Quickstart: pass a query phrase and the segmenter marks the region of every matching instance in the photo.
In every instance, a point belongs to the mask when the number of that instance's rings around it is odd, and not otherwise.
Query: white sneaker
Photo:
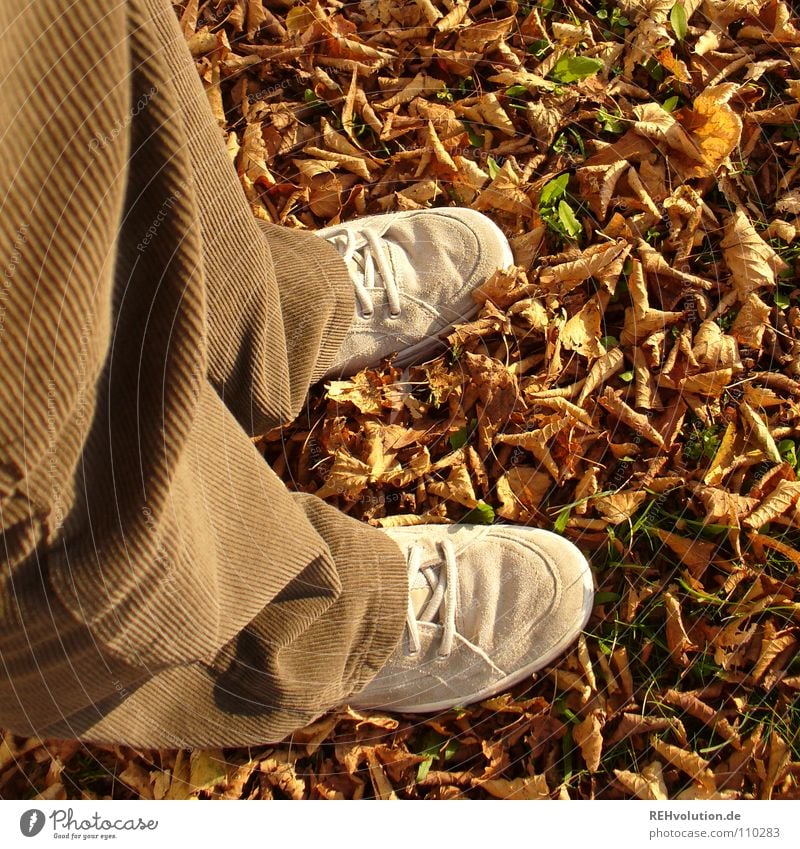
[[[585,558],[573,544],[554,533],[537,529],[510,526],[430,525],[385,530],[407,555],[410,592],[406,627],[402,640],[376,678],[349,702],[356,708],[378,708],[417,713],[436,712],[476,702],[507,689],[556,659],[577,639],[593,608],[593,587],[591,571]]]
[[[398,351],[396,365],[403,366],[422,359],[439,345],[437,337],[453,325],[470,319],[478,310],[471,293],[498,269],[513,266],[514,258],[508,241],[495,223],[478,211],[462,208],[439,208],[368,216],[316,231],[318,235],[336,247],[350,270],[356,294],[355,320],[326,376],[332,378],[350,375]]]

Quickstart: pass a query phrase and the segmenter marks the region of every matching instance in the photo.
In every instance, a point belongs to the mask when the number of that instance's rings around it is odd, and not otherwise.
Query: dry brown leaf
[[[494,209],[516,215],[530,217],[533,211],[531,201],[519,185],[520,181],[518,176],[511,167],[510,162],[506,160],[491,184],[480,192],[479,196],[473,204],[473,208],[480,211],[485,211]]]
[[[725,739],[738,743],[738,734],[722,714],[704,702],[692,693],[682,692],[672,689],[668,689],[661,698],[667,703],[680,708],[686,713],[700,720]]]
[[[566,322],[561,331],[561,342],[566,349],[575,351],[590,360],[598,358],[606,352],[599,340],[602,334],[601,328],[607,295],[603,297],[598,295],[589,300],[579,311]]]
[[[191,751],[190,760],[189,783],[192,789],[192,793],[197,793],[201,791],[210,789],[224,782],[227,778],[227,765],[222,750],[198,750]]]
[[[800,482],[794,481],[781,480],[776,487],[743,522],[747,527],[758,529],[776,517],[788,511],[800,498]]]
[[[559,294],[564,295],[592,276],[598,277],[609,268],[624,260],[630,251],[630,246],[621,242],[617,243],[591,246],[577,258],[555,265],[543,267],[539,274],[539,281],[541,285]]]
[[[514,521],[526,521],[535,515],[542,500],[552,484],[551,476],[535,467],[527,466],[515,466],[499,478],[496,485],[497,497],[501,505],[497,511],[499,516]]]
[[[698,363],[710,370],[715,370],[719,368],[732,368],[737,369],[741,367],[736,339],[732,336],[724,333],[717,322],[712,320],[705,320],[701,324],[694,336],[692,352]]]
[[[617,525],[630,520],[633,515],[647,499],[647,493],[643,491],[629,490],[608,495],[595,496],[590,503],[611,525]]]
[[[761,534],[751,534],[751,538],[756,546],[773,549],[781,554],[800,568],[800,552],[780,540]]]
[[[693,139],[700,152],[703,161],[712,173],[722,165],[738,144],[742,133],[742,120],[729,104],[730,99],[737,91],[739,86],[732,83],[724,83],[707,89],[695,99],[692,110],[686,119]]]
[[[424,513],[422,514],[399,514],[380,518],[375,520],[374,524],[382,528],[407,527],[430,524],[452,524],[454,520],[432,513]]]
[[[586,198],[599,215],[600,219],[605,219],[617,183],[621,177],[630,167],[626,159],[621,159],[609,165],[604,164],[584,166],[577,169],[576,174],[582,197]]]
[[[338,450],[334,456],[334,464],[327,473],[324,484],[316,491],[316,495],[321,498],[333,496],[342,496],[351,500],[357,499],[371,482],[372,478],[372,468],[367,464],[343,450]]]
[[[760,349],[765,329],[768,325],[770,309],[759,297],[755,292],[751,292],[744,301],[737,315],[731,328],[732,335],[741,345],[756,349]]]
[[[693,780],[698,782],[703,787],[710,791],[716,790],[716,783],[714,774],[709,767],[709,762],[701,757],[697,753],[685,750],[654,737],[651,740],[651,745],[658,754]]]
[[[789,747],[777,731],[773,728],[770,733],[769,756],[765,777],[761,788],[760,799],[771,799],[773,795],[775,786],[782,776],[791,757],[791,751]]]
[[[751,293],[761,289],[774,287],[777,273],[786,269],[786,264],[770,246],[762,239],[749,219],[742,209],[737,209],[725,221],[724,236],[721,244],[726,262],[731,271],[739,301],[744,303]]]
[[[619,392],[607,387],[602,395],[598,397],[598,402],[607,410],[623,423],[635,430],[638,434],[659,447],[664,447],[664,440],[660,433],[654,429],[646,416],[635,411],[621,399]]]
[[[595,709],[584,720],[573,728],[573,738],[580,749],[583,758],[590,773],[598,772],[602,755],[603,741],[601,730],[604,724],[604,717],[601,711]]]
[[[551,454],[548,443],[559,431],[569,425],[569,420],[559,422],[548,425],[543,428],[519,434],[500,434],[497,438],[498,442],[521,447],[531,452],[552,476],[554,480],[558,480],[560,475],[559,468]]]
[[[624,789],[643,800],[654,801],[665,801],[669,798],[667,788],[663,776],[661,764],[657,761],[653,761],[641,770],[640,774],[625,770],[614,769],[615,776]]]
[[[717,546],[712,543],[697,538],[689,539],[666,529],[656,528],[654,533],[661,539],[689,570],[694,577],[699,577],[710,564],[716,550]]]
[[[451,500],[470,508],[474,508],[478,503],[475,492],[468,470],[463,466],[458,466],[453,468],[446,482],[439,482],[431,481],[426,485],[429,492],[445,499]]]
[[[622,348],[613,348],[594,362],[577,400],[578,405],[582,405],[587,398],[622,368],[625,360]]]
[[[641,135],[654,141],[664,143],[673,150],[686,156],[690,159],[695,161],[703,159],[703,155],[698,146],[672,114],[668,112],[658,103],[649,103],[635,106],[633,111],[637,119],[634,124],[634,130]]]
[[[476,781],[476,785],[487,791],[491,796],[501,799],[533,800],[550,799],[550,792],[544,775],[534,775],[536,776],[523,777],[512,779],[492,779]]]
[[[587,429],[595,429],[594,425],[588,413],[583,409],[575,404],[571,403],[567,398],[559,395],[547,395],[543,393],[530,393],[531,400],[537,405],[555,410],[562,415],[579,423]]]
[[[666,640],[672,661],[681,666],[688,666],[688,661],[686,652],[697,648],[688,637],[684,625],[680,603],[672,592],[665,592],[663,596],[666,613]]]
[[[781,654],[797,647],[797,639],[790,633],[783,632],[773,633],[768,640],[765,628],[765,634],[762,640],[760,655],[750,674],[752,681],[756,683],[760,682],[770,666]]]
[[[765,421],[744,399],[739,405],[739,409],[743,422],[749,429],[749,443],[755,445],[763,452],[765,457],[776,463],[782,463],[781,455]]]
[[[360,412],[378,415],[383,411],[384,403],[384,389],[379,381],[371,380],[367,372],[361,371],[350,379],[342,381],[331,381],[327,386],[327,396],[333,401],[341,403],[350,403],[357,407]]]
[[[688,376],[680,380],[677,387],[684,392],[715,398],[719,397],[725,387],[729,385],[733,377],[733,371],[730,367]]]

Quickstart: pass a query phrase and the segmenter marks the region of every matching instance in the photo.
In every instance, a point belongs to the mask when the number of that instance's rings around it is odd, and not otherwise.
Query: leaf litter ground
[[[299,420],[256,441],[289,488],[317,494],[356,518],[383,527],[426,522],[516,523],[558,530],[590,557],[598,589],[594,613],[577,647],[534,679],[479,705],[425,718],[338,711],[276,746],[226,751],[157,752],[4,736],[0,749],[0,796],[36,798],[765,798],[800,798],[800,657],[798,653],[800,546],[800,131],[800,25],[795,4],[780,0],[662,0],[505,2],[453,0],[330,2],[190,2],[175,8],[254,215],[290,227],[312,229],[373,212],[466,205],[488,214],[511,238],[517,266],[498,272],[477,294],[479,316],[442,339],[438,357],[405,371],[387,363],[314,389]]]

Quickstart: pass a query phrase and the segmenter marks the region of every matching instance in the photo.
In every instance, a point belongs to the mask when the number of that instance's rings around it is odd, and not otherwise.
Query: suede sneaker
[[[474,316],[478,308],[471,294],[498,269],[514,265],[513,255],[508,241],[496,224],[479,212],[464,208],[439,208],[368,216],[315,231],[338,250],[350,271],[356,295],[355,319],[332,365],[326,374],[327,379],[348,376],[397,352],[396,365],[403,366],[419,361],[435,350],[442,332]]]
[[[385,530],[406,554],[410,589],[405,629],[401,641],[377,676],[349,702],[356,708],[377,708],[416,713],[436,712],[476,702],[503,691],[555,660],[577,639],[593,608],[593,583],[589,565],[579,550],[566,539],[545,530],[514,526],[430,525]]]

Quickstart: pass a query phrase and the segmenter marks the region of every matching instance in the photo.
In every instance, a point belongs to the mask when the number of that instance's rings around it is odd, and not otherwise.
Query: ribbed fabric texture
[[[277,740],[362,688],[377,672],[401,636],[406,600],[405,567],[399,549],[383,533],[350,519],[314,497],[290,494],[252,445],[249,435],[295,418],[311,383],[331,364],[353,316],[352,286],[338,253],[319,238],[254,221],[245,200],[168,1],[39,0],[22,6],[0,2],[0,109],[2,129],[0,244],[0,516],[3,547],[0,598],[0,725],[21,733],[161,747],[252,744]]]

